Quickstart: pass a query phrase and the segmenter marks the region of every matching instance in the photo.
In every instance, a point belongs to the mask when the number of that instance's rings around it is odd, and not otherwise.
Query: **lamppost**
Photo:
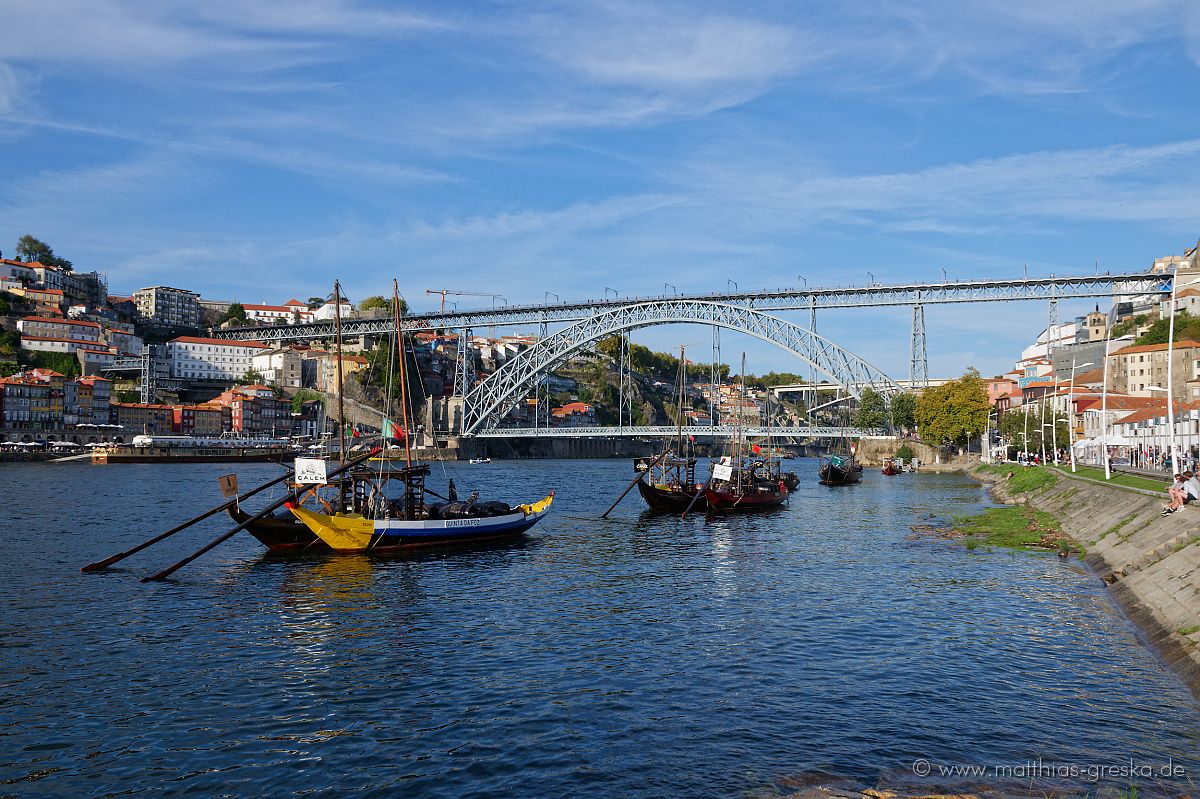
[[[727,287],[732,284],[735,292],[739,291],[737,282],[731,279],[727,279]]]
[[[555,296],[557,302],[561,303],[561,299],[558,294],[550,291],[544,291],[544,304],[548,304],[548,297],[552,295]]]
[[[1174,324],[1176,305],[1178,269],[1178,260],[1173,265],[1169,320],[1167,356],[1167,406],[1170,448],[1172,468],[1176,472],[1180,471],[1179,456],[1174,419],[1173,396],[1173,358]]]
[[[605,296],[607,300],[607,295],[610,290],[613,294],[615,300],[619,295],[617,290],[604,286]]]
[[[798,279],[802,281],[806,290],[807,287],[807,282],[806,278],[802,275],[797,275]]]
[[[1073,432],[1074,428],[1074,418],[1073,403],[1075,383],[1074,383],[1077,366],[1075,357],[1073,357],[1069,390],[1068,403],[1068,437],[1070,452],[1070,461],[1072,473],[1076,473],[1076,461],[1075,457]],[[1089,367],[1095,365],[1091,362],[1077,365],[1081,367]]]
[[[668,283],[664,283],[664,293],[668,287],[669,287],[673,293],[677,294],[678,292],[677,287],[672,284]]]

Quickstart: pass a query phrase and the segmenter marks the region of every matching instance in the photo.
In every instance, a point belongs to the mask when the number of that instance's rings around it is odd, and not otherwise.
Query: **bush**
[[[912,448],[906,443],[899,448],[896,454],[897,458],[902,460],[907,463],[913,459],[914,455]]]

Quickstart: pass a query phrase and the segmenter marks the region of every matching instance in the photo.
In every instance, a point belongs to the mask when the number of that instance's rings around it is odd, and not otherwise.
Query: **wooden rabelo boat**
[[[639,492],[651,510],[666,512],[683,513],[692,510],[703,510],[707,508],[704,483],[697,483],[695,477],[696,457],[669,457],[648,470],[646,478],[637,483]]]
[[[523,535],[546,515],[553,501],[553,491],[538,502],[511,507],[503,502],[481,502],[475,492],[465,501],[454,500],[427,504],[425,480],[430,471],[427,463],[397,468],[370,468],[351,472],[353,490],[348,503],[349,511],[328,514],[289,503],[289,510],[332,551],[385,554],[420,548],[492,541]],[[388,491],[393,483],[400,487],[399,495]]]
[[[822,484],[831,485],[839,485],[854,484],[861,481],[863,469],[852,454],[834,453],[827,457],[821,456],[819,463],[819,479]]]
[[[748,448],[739,414],[736,431],[730,442],[730,454],[712,465],[712,474],[705,492],[710,512],[751,512],[777,507],[785,503],[790,493],[782,477],[779,458],[771,456],[770,439],[764,447],[752,443]],[[745,397],[745,354],[742,359],[741,395],[743,404]]]
[[[521,536],[545,516],[553,502],[554,492],[535,502],[513,506],[497,501],[481,501],[476,491],[461,502],[451,488],[441,502],[427,502],[427,496],[441,497],[425,486],[430,470],[428,464],[414,463],[411,454],[406,390],[407,382],[406,356],[399,313],[399,295],[394,282],[393,304],[396,326],[402,425],[399,430],[404,449],[404,467],[391,467],[389,461],[349,471],[349,478],[340,482],[336,512],[325,513],[290,502],[285,506],[334,552],[389,554],[420,548],[489,542]],[[344,431],[340,437],[340,448],[344,453]]]
[[[659,457],[634,459],[635,470],[645,472],[645,476],[636,482],[639,492],[651,510],[662,512],[685,513],[695,510],[706,510],[705,483],[698,483],[695,475],[696,459],[693,436],[684,437],[682,424],[687,395],[687,378],[685,352],[681,345],[677,371],[676,388],[676,403],[677,425],[676,435],[668,440],[665,451]]]
[[[881,471],[882,475],[891,476],[902,474],[901,468],[896,465],[895,461],[891,458],[885,458]]]
[[[739,464],[717,462],[713,464],[713,477],[705,491],[710,511],[725,512],[746,512],[757,511],[782,506],[791,494],[777,471],[767,462],[743,458]]]

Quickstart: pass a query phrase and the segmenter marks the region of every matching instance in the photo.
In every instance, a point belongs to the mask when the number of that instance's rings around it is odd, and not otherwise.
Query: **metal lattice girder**
[[[583,320],[553,334],[520,353],[482,382],[465,398],[462,434],[469,435],[493,425],[527,395],[543,374],[552,370],[591,343],[612,335],[648,326],[677,323],[707,324],[739,331],[776,345],[800,358],[857,396],[868,385],[888,397],[902,389],[880,370],[832,342],[787,321],[753,308],[711,301],[673,297],[657,301],[603,309]]]
[[[620,427],[592,426],[554,428],[492,428],[475,433],[478,438],[500,438],[523,437],[549,438],[632,437],[660,438],[676,435],[676,426],[627,426]],[[802,439],[815,438],[839,439],[846,437],[860,438],[865,437],[894,438],[879,431],[866,431],[853,428],[822,426],[786,427],[744,426],[741,431],[747,436]],[[696,437],[728,437],[739,428],[732,425],[697,425],[684,427],[685,434]]]
[[[928,370],[924,310],[924,305],[916,304],[913,308],[912,335],[910,361],[910,385],[923,388],[928,386]]]
[[[1169,289],[1170,276],[1141,273],[1114,275],[963,281],[802,289],[785,289],[677,296],[673,298],[748,306],[767,311],[865,307],[973,302],[1087,298],[1158,293]],[[404,329],[415,332],[475,327],[578,321],[601,310],[670,299],[666,296],[622,298],[409,315],[404,320]],[[267,342],[333,338],[333,321],[284,326],[212,330],[213,337],[235,340],[255,340]],[[384,315],[375,318],[343,320],[343,337],[394,333],[393,318]]]

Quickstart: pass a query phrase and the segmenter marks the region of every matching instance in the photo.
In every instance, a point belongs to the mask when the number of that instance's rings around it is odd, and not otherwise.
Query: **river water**
[[[1,565],[0,796],[98,796],[727,797],[787,795],[799,785],[846,780],[861,785],[917,783],[913,762],[929,761],[928,784],[948,789],[981,782],[1009,789],[1032,780],[944,778],[936,770],[949,765],[1017,767],[1040,756],[1045,767],[1174,769],[1174,775],[1091,782],[1090,775],[1034,780],[1076,793],[1114,791],[1134,781],[1141,796],[1188,791],[1196,774],[1200,710],[1184,687],[1142,646],[1094,576],[1055,556],[975,550],[911,537],[911,525],[981,507],[982,489],[961,475],[867,476],[861,486],[833,489],[817,485],[813,461],[793,461],[805,480],[788,507],[772,514],[711,520],[648,515],[634,491],[606,522],[596,518],[632,476],[629,461],[501,461],[452,467],[459,489],[516,502],[558,491],[552,514],[521,545],[399,559],[344,556],[266,557],[255,540],[241,534],[160,585],[136,579],[176,560],[231,526],[214,521],[141,553],[105,574],[82,575],[79,566],[132,545],[220,501],[214,478],[232,466],[4,464],[0,524],[7,546]],[[238,466],[243,488],[280,474],[276,465]]]

